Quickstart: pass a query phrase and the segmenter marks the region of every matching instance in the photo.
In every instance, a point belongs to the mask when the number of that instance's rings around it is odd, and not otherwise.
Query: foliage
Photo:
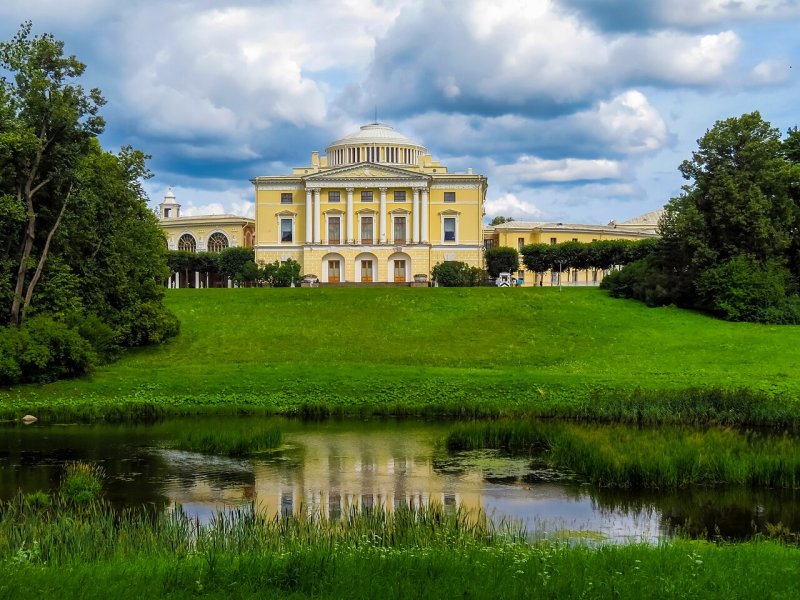
[[[717,122],[698,142],[698,149],[679,167],[683,177],[689,181],[682,194],[670,201],[660,224],[663,241],[648,263],[638,265],[626,278],[636,284],[624,284],[636,293],[618,293],[655,303],[669,303],[712,311],[727,319],[776,323],[796,323],[800,272],[800,238],[797,227],[800,222],[800,191],[796,188],[800,177],[800,167],[797,163],[797,130],[790,130],[784,142],[779,132],[755,112]],[[652,284],[660,286],[660,290],[653,290]]]
[[[431,273],[432,278],[441,286],[446,287],[471,287],[483,285],[485,278],[485,274],[483,270],[477,267],[473,267],[461,261],[445,261],[434,266]]]
[[[496,216],[491,221],[489,226],[493,226],[505,223],[509,223],[514,221],[514,217]]]
[[[163,234],[146,201],[141,181],[149,176],[143,153],[125,146],[116,154],[104,152],[96,139],[105,123],[98,113],[104,101],[97,89],[85,91],[78,82],[86,67],[73,56],[63,56],[63,43],[49,35],[31,36],[31,23],[24,23],[13,40],[0,43],[0,64],[8,73],[0,92],[0,246],[4,250],[0,265],[0,304],[14,326],[36,316],[46,316],[62,324],[57,335],[64,338],[63,330],[89,335],[99,357],[105,361],[119,353],[119,348],[166,338],[175,327],[143,332],[144,323],[135,321],[145,312],[155,326],[174,320],[163,306],[163,280],[168,276]],[[93,359],[59,367],[59,352],[49,352],[53,360],[39,363],[51,373],[39,372],[34,378],[64,376],[84,372]],[[18,366],[26,362],[25,357],[15,357]]]
[[[7,385],[18,382],[45,382],[64,377],[74,377],[88,372],[97,361],[97,356],[88,341],[80,335],[78,330],[43,314],[29,319],[19,327],[10,326],[0,328],[0,385]]]
[[[299,282],[301,266],[298,262],[292,259],[289,259],[278,264],[277,260],[269,277],[264,277],[272,287],[288,287]],[[265,267],[265,275],[267,270]]]
[[[244,281],[243,270],[248,262],[253,263],[255,258],[254,250],[250,248],[238,247],[229,247],[218,253],[217,260],[218,272],[224,277],[232,279],[237,285],[241,285]]]
[[[501,272],[515,273],[519,267],[519,254],[516,249],[509,247],[496,247],[494,248],[487,248],[484,253],[485,257],[486,271],[493,278],[497,278]]]

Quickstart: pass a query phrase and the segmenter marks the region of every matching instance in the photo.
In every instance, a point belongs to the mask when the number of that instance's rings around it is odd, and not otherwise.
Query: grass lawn
[[[518,413],[588,415],[594,402],[613,414],[617,402],[664,397],[673,398],[661,411],[679,411],[705,390],[722,389],[736,396],[749,391],[760,399],[750,402],[777,401],[793,420],[799,414],[800,327],[730,323],[676,308],[649,309],[638,302],[612,299],[595,288],[435,289],[403,288],[320,288],[316,289],[224,289],[167,291],[167,303],[181,320],[181,334],[163,346],[130,351],[115,363],[98,368],[91,377],[37,386],[21,386],[0,391],[0,409],[5,416],[19,416],[23,411],[49,415],[120,416],[174,411],[262,409],[274,412],[360,412],[478,414]]]

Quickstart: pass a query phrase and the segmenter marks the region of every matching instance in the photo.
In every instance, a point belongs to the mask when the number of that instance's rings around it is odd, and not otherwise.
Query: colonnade
[[[429,199],[428,188],[416,188],[412,190],[412,206],[411,243],[416,244],[421,243],[425,244],[429,243],[429,223],[428,214]],[[306,222],[305,243],[322,244],[321,213],[321,188],[308,187],[306,191]],[[346,213],[344,238],[347,244],[354,244],[357,239],[354,222],[353,195],[354,187],[346,187]],[[379,244],[387,244],[387,187],[379,187],[380,196],[378,216],[379,220]]]

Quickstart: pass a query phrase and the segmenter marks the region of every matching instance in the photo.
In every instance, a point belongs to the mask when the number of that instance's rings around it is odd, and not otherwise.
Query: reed
[[[766,588],[775,597],[797,597],[800,593],[800,548],[782,543],[761,540],[740,544],[718,544],[677,540],[656,545],[578,545],[544,541],[529,544],[517,530],[498,530],[484,519],[436,507],[414,510],[353,512],[336,521],[302,516],[267,520],[250,507],[218,516],[205,526],[178,511],[163,515],[140,513],[117,514],[99,503],[90,511],[74,512],[62,504],[34,512],[18,499],[0,506],[0,597],[23,598],[155,597],[188,598],[206,597],[391,598],[467,597],[474,598],[651,598],[711,597],[748,598],[763,596]]]
[[[551,467],[574,472],[582,479],[600,486],[640,488],[669,488],[699,485],[736,484],[757,487],[794,488],[800,486],[800,440],[787,433],[779,434],[715,427],[704,429],[680,427],[641,428],[619,425],[606,426],[534,421],[495,421],[457,425],[446,437],[445,446],[452,451],[486,448],[494,448],[535,454],[545,459]]]
[[[260,426],[256,425],[247,427],[219,428],[202,431],[191,430],[181,432],[178,437],[169,443],[172,447],[184,450],[208,454],[235,457],[244,457],[279,447],[282,443],[282,432],[276,425]]]

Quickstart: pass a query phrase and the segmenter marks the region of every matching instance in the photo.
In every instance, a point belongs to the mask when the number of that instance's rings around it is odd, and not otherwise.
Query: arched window
[[[207,246],[207,250],[210,252],[219,252],[224,249],[228,247],[228,239],[223,233],[219,232],[214,232],[209,238]]]
[[[196,241],[194,237],[190,234],[187,233],[182,235],[179,239],[178,244],[178,250],[192,252],[196,252]]]

